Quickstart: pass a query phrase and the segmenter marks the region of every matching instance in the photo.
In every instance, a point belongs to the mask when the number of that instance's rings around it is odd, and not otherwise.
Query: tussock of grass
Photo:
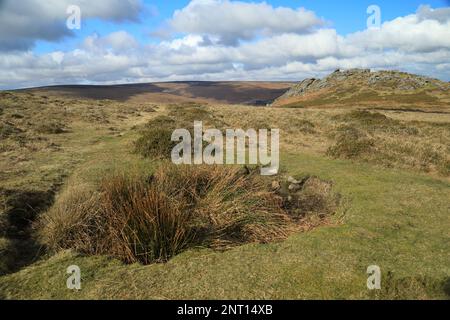
[[[65,125],[57,121],[49,121],[40,124],[36,127],[37,132],[44,134],[60,134],[65,132]]]
[[[337,158],[356,159],[361,157],[365,154],[369,154],[373,152],[374,148],[374,140],[369,137],[363,132],[351,126],[345,126],[338,127],[337,132],[336,143],[327,150],[327,155]]]
[[[246,173],[235,167],[185,166],[179,167],[168,165],[157,170],[155,174],[146,179],[134,177],[117,176],[104,180],[98,194],[72,192],[58,200],[56,205],[40,221],[42,241],[53,250],[71,249],[90,254],[109,254],[130,263],[137,262],[148,263],[165,261],[188,247],[204,246],[219,249],[250,242],[268,242],[286,237],[294,228],[291,219],[282,207],[282,198],[272,192],[265,190],[265,184],[261,177],[254,173]]]
[[[390,123],[393,121],[386,116],[380,113],[376,112],[372,112],[364,110],[356,110],[339,116],[336,118],[341,119],[347,121],[358,121],[366,125],[376,125]]]
[[[421,275],[408,277],[397,277],[393,272],[388,272],[383,279],[383,284],[380,290],[376,290],[371,292],[370,298],[374,299],[397,300],[403,300],[405,292],[408,292],[410,296],[411,296],[418,300],[425,300],[430,299],[431,292],[444,292],[448,294],[448,287],[449,281],[448,279],[444,280]]]
[[[38,222],[35,227],[38,228],[42,225],[45,229],[37,231],[42,232],[41,236],[45,239],[45,244],[50,248],[57,250],[67,248],[73,248],[74,250],[85,251],[88,244],[82,242],[88,239],[93,242],[93,238],[100,235],[94,232],[99,228],[98,223],[100,220],[100,213],[97,202],[98,198],[98,194],[94,194],[88,189],[80,187],[72,187],[69,192],[62,193],[49,212],[43,215]]]
[[[81,253],[111,255],[129,263],[140,262],[146,264],[165,261],[184,250],[198,246],[216,249],[224,249],[247,243],[264,243],[284,239],[291,233],[302,228],[307,216],[317,213],[320,219],[332,214],[338,207],[331,208],[327,199],[331,186],[320,184],[318,179],[306,179],[301,192],[283,195],[268,188],[267,181],[254,170],[244,169],[233,166],[178,166],[167,164],[162,166],[151,176],[147,178],[119,175],[104,180],[97,193],[74,189],[60,197],[53,208],[44,215],[38,224],[39,233],[43,242],[52,250],[73,249]]]
[[[171,141],[171,137],[174,130],[169,127],[157,127],[151,126],[142,131],[141,135],[134,145],[134,152],[144,157],[157,158],[162,159],[166,158],[170,158],[171,152],[177,143]]]
[[[0,123],[0,138],[5,139],[21,133],[22,132],[20,129],[9,123]]]
[[[163,115],[161,115],[154,118],[145,125],[145,128],[155,128],[168,127],[172,128],[176,126],[176,124],[175,120],[171,117]]]
[[[191,103],[181,104],[173,105],[169,106],[169,111],[168,116],[176,121],[178,128],[188,128],[192,127],[195,121],[202,121],[205,126],[212,126],[218,129],[222,128],[225,124],[222,119],[217,117],[205,106],[199,104]]]
[[[190,103],[185,104],[171,105],[169,108],[169,116],[176,118],[178,121],[182,120],[187,122],[200,121],[204,121],[208,120],[212,118],[211,114],[205,107],[198,104]]]
[[[193,129],[194,121],[204,121],[204,124],[218,124],[218,122],[206,108],[200,105],[194,104],[183,104],[179,105],[173,105],[169,106],[169,114],[157,116],[148,122],[140,133],[140,138],[134,143],[134,152],[146,158],[165,159],[170,159],[172,150],[178,142],[171,141],[172,134],[174,130],[183,128],[189,130],[193,137]],[[204,144],[207,145],[206,141]]]
[[[442,175],[450,175],[450,160],[448,156],[448,152],[443,148],[438,148],[431,146],[427,145],[420,148],[418,154],[419,160],[419,164],[424,171],[429,171],[430,165],[435,167]]]
[[[339,114],[347,114],[349,105],[341,109],[315,110],[256,108],[228,106],[208,106],[204,110],[211,113],[213,121],[225,119],[231,128],[245,127],[246,123],[288,130],[292,127],[292,134],[282,134],[282,147],[293,154],[283,153],[283,162],[290,173],[303,175],[307,172],[335,181],[338,189],[353,198],[343,225],[331,228],[321,228],[307,234],[294,235],[287,240],[265,246],[252,245],[225,252],[189,251],[178,256],[168,266],[158,265],[148,267],[123,265],[114,259],[87,254],[61,253],[14,274],[0,277],[0,296],[7,298],[34,298],[39,299],[66,298],[104,299],[119,298],[201,298],[247,299],[276,298],[298,299],[343,298],[449,298],[446,246],[448,183],[442,178],[401,170],[384,170],[378,166],[328,159],[321,156],[342,132],[335,129],[347,124],[375,143],[370,153],[362,152],[354,159],[396,168],[417,168],[434,171],[439,166],[449,171],[449,134],[448,113],[382,111],[387,120],[375,115],[373,120],[334,117]],[[71,173],[75,165],[68,160],[73,159],[81,165],[76,172],[75,185],[80,181],[94,183],[106,170],[129,170],[131,163],[145,164],[153,162],[126,153],[126,148],[136,137],[136,131],[127,131],[132,126],[141,127],[145,119],[129,111],[137,106],[103,101],[97,105],[81,100],[69,100],[63,105],[52,97],[30,96],[20,93],[6,94],[0,93],[2,113],[0,123],[8,123],[21,131],[0,140],[1,162],[2,187],[16,190],[38,189]],[[69,247],[81,252],[89,245],[81,240],[107,234],[98,205],[102,202],[106,188],[101,185],[96,192],[80,187],[64,190],[51,212],[60,211],[53,219],[53,244],[50,249]],[[291,220],[287,231],[301,227],[314,219],[304,221],[310,216],[319,216],[333,208],[333,198],[322,199],[330,183],[320,181],[309,194],[309,186],[296,192],[274,193],[282,199],[282,208]],[[240,244],[231,228],[226,228],[223,237],[205,237],[206,232],[200,232],[182,251],[193,246],[205,246],[221,249]],[[21,257],[17,252],[17,240],[3,237],[0,241],[0,269],[9,272]],[[365,289],[366,267],[374,263],[380,265],[383,273],[382,291],[373,296]],[[53,119],[64,122],[72,130],[68,134],[50,136],[37,134],[36,127],[42,120]],[[79,264],[83,271],[83,290],[78,292],[67,291],[65,269],[70,264]],[[295,127],[297,119],[304,119],[314,124],[315,133],[302,135]],[[125,185],[141,183],[146,191],[153,179],[126,177],[113,180],[123,180]],[[49,143],[62,145],[60,152],[46,153]],[[0,196],[0,218],[8,223],[8,216],[2,215],[7,207]],[[112,138],[108,127],[116,127],[124,136]],[[81,220],[67,218],[75,211],[87,213]],[[176,124],[184,119],[173,114],[165,117]],[[121,258],[108,250],[112,245],[96,251]],[[419,134],[410,134],[401,127],[417,128]],[[43,237],[46,223],[40,223],[38,230]],[[394,279],[385,278],[390,270],[396,273]],[[194,221],[193,226],[210,226]],[[0,230],[7,230],[1,219]],[[105,111],[105,115],[99,114],[100,105]],[[139,252],[149,251],[150,244]],[[103,121],[113,121],[105,127]],[[114,182],[107,178],[105,185]],[[164,119],[160,126],[168,126]],[[142,254],[134,261],[142,261]],[[54,231],[61,226],[62,233]],[[440,288],[444,280],[446,288]]]
[[[418,128],[406,124],[400,121],[392,119],[380,113],[376,112],[372,112],[364,110],[358,110],[345,114],[334,117],[339,121],[346,123],[350,123],[362,129],[364,129],[370,132],[380,132],[391,134],[395,134],[416,135],[420,134]]]
[[[420,129],[415,126],[420,125],[415,121],[414,125],[393,119],[379,113],[366,111],[352,111],[352,112],[336,116],[335,120],[343,123],[333,130],[331,135],[336,142],[328,148],[327,155],[336,158],[352,159],[375,163],[387,167],[393,167],[412,168],[427,172],[433,171],[446,176],[450,174],[450,160],[448,156],[448,152],[442,144],[446,138],[442,135],[434,141],[430,139],[435,135],[433,126],[421,124]]]
[[[333,192],[332,188],[333,184],[329,181],[325,181],[315,176],[306,176],[300,180],[300,184],[298,184],[299,190],[289,190],[288,185],[284,185],[281,194],[287,194],[283,198],[285,199],[284,206],[290,213],[291,215],[300,219],[310,219],[308,223],[313,223],[329,217],[338,210],[338,208],[341,202],[340,195]]]
[[[288,132],[294,132],[299,131],[305,134],[312,134],[316,133],[315,127],[316,127],[314,123],[308,120],[304,119],[294,119],[296,120],[291,122],[287,128]]]

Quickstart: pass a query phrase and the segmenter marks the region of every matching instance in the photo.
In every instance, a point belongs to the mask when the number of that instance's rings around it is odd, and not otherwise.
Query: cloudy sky
[[[320,1],[316,0],[298,1],[281,0],[265,1],[197,0],[155,0],[0,0],[0,89],[62,84],[103,84],[183,80],[300,80],[307,77],[322,76],[337,68],[353,68],[394,69],[432,76],[446,81],[450,80],[450,1],[422,0]],[[69,9],[74,5],[81,9],[81,29],[74,29],[76,20]],[[370,5],[376,5],[381,13],[379,21],[376,13]]]

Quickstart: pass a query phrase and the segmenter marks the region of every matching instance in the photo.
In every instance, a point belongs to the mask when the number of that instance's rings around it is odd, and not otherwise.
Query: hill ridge
[[[284,94],[275,100],[273,105],[277,106],[288,105],[298,102],[302,102],[306,105],[325,105],[343,102],[349,103],[371,101],[398,103],[418,102],[423,104],[436,105],[450,101],[449,96],[450,84],[436,79],[420,75],[397,71],[373,71],[369,69],[350,69],[344,70],[338,69],[322,79],[312,78],[306,79],[296,84],[292,87]]]

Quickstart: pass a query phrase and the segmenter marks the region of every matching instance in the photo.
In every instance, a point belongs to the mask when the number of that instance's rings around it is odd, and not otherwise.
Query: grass
[[[223,251],[205,247],[195,247],[184,250],[165,263],[145,265],[129,264],[110,256],[81,254],[76,248],[40,257],[37,262],[29,261],[16,272],[0,277],[0,297],[14,299],[232,299],[444,299],[450,298],[449,281],[450,276],[448,200],[450,196],[450,183],[447,176],[419,170],[415,161],[423,155],[416,151],[429,144],[431,150],[423,150],[424,164],[438,161],[433,150],[448,157],[448,133],[446,116],[411,113],[383,113],[389,120],[377,116],[373,124],[360,119],[339,119],[334,116],[347,114],[347,110],[278,109],[241,107],[236,113],[236,106],[208,107],[213,119],[226,119],[228,127],[237,127],[261,119],[272,127],[282,128],[282,167],[287,174],[297,177],[320,177],[319,187],[327,189],[329,185],[345,199],[344,211],[330,218],[324,226],[292,234],[286,240],[267,243],[250,243]],[[124,172],[152,175],[160,162],[129,153],[149,119],[162,114],[162,107],[145,118],[123,113],[114,106],[106,106],[105,117],[109,122],[79,119],[69,124],[71,131],[60,135],[43,135],[44,141],[34,141],[17,151],[2,152],[1,159],[2,189],[21,191],[28,189],[45,191],[62,179],[65,184],[58,197],[76,187],[92,195],[103,177]],[[335,143],[336,129],[346,124],[375,139],[375,148],[381,142],[390,144],[392,164],[380,164],[378,159],[334,159],[325,155],[326,150]],[[80,266],[82,274],[82,291],[74,292],[66,288],[66,268],[74,264]],[[374,264],[379,265],[382,271],[382,290],[375,292],[366,289],[367,267]],[[19,247],[12,245],[16,239],[4,237],[0,240],[1,262],[9,274],[10,250]],[[1,118],[26,131],[21,119],[11,119],[9,105]],[[301,119],[314,124],[314,134],[294,128],[297,121],[302,125]],[[416,127],[419,133],[411,134],[402,129],[385,133],[383,126]],[[62,147],[53,151],[31,147],[35,142],[46,146],[54,142]],[[303,196],[309,199],[306,203],[327,204],[309,197],[307,191]],[[112,133],[107,129],[115,126],[121,134]],[[18,161],[21,154],[27,154],[26,162]],[[76,107],[68,111],[76,116],[79,111]],[[90,110],[82,102],[79,110]],[[403,159],[410,159],[410,163],[403,165]],[[9,197],[0,199],[5,204]]]
[[[152,127],[147,128],[142,132],[140,137],[136,141],[134,147],[134,152],[144,157],[151,158],[170,159],[172,150],[178,143],[171,140],[173,129],[167,126],[161,127]]]
[[[372,112],[365,110],[356,110],[345,114],[340,115],[335,117],[335,119],[341,122],[348,124],[353,124],[363,129],[372,133],[379,132],[386,134],[401,134],[413,136],[420,133],[418,128],[412,125],[408,125],[407,123],[387,117],[386,115],[376,112]]]
[[[264,181],[255,171],[247,172],[238,167],[208,166],[193,167],[189,166],[180,167],[165,163],[152,176],[131,176],[123,174],[106,178],[101,182],[98,194],[70,188],[57,201],[50,211],[42,215],[38,228],[44,243],[55,252],[64,249],[73,249],[79,252],[89,254],[105,254],[116,257],[128,263],[141,262],[145,264],[166,261],[187,248],[203,246],[218,249],[223,249],[250,242],[267,242],[285,238],[288,233],[299,229],[299,225],[283,208],[283,198],[267,189]],[[310,206],[309,210],[302,213],[314,213],[315,206]],[[306,196],[314,196],[314,188],[307,188],[311,193]],[[305,199],[298,199],[304,205]],[[316,205],[323,213],[322,206]]]
[[[164,161],[160,168],[152,175],[146,174],[131,175],[124,173],[104,178],[97,190],[79,190],[77,185],[64,191],[50,211],[43,215],[37,228],[44,244],[55,252],[65,249],[71,249],[88,254],[105,254],[116,257],[128,263],[141,262],[145,264],[166,261],[187,248],[203,246],[218,249],[223,249],[251,242],[268,242],[285,238],[289,233],[318,226],[338,209],[339,200],[331,191],[331,185],[314,177],[306,177],[298,190],[287,192],[287,184],[283,191],[269,190],[267,181],[259,176],[254,169],[235,167],[209,166],[190,166],[178,167]],[[175,119],[165,116],[156,116],[139,131],[141,136],[134,145],[135,152],[153,160],[162,159],[171,150],[172,146],[166,147],[165,143],[170,141],[170,129],[167,135],[158,135],[154,132],[162,132],[168,128],[176,128]]]
[[[297,121],[293,122],[291,126],[288,128],[288,132],[293,133],[294,133],[299,131],[305,134],[315,134],[316,132],[315,128],[315,124],[309,120],[305,119],[298,119]],[[267,125],[266,128],[268,127]]]
[[[378,74],[378,80],[370,78],[375,74],[366,74],[362,76],[350,76],[344,79],[339,79],[327,78],[327,82],[323,88],[308,88],[307,93],[297,97],[289,97],[285,99],[278,99],[274,105],[292,108],[306,108],[310,107],[331,108],[341,107],[348,108],[349,106],[370,107],[376,106],[379,107],[407,109],[414,106],[420,109],[425,109],[438,111],[448,106],[448,84],[446,83],[433,80],[421,80],[412,75],[404,75],[397,72],[391,74],[384,72],[384,74]]]
[[[251,244],[223,252],[215,252],[207,249],[186,251],[165,264],[145,266],[135,265],[127,266],[107,257],[86,257],[70,252],[64,252],[18,273],[1,279],[0,286],[5,297],[14,298],[117,298],[122,299],[139,298],[240,299],[281,299],[398,298],[414,299],[449,298],[445,286],[449,276],[448,237],[447,201],[449,194],[449,183],[424,175],[420,176],[406,172],[375,168],[364,164],[356,164],[342,160],[331,160],[320,157],[291,154],[282,160],[290,172],[301,175],[307,172],[335,180],[335,187],[345,196],[351,197],[351,206],[348,210],[343,224],[319,228],[307,233],[297,234],[282,242],[263,245]],[[365,272],[368,265],[377,264],[382,268],[384,292],[370,293],[365,286],[367,276]],[[71,292],[65,288],[65,268],[72,264],[80,265],[83,276],[83,289],[79,292]],[[38,279],[47,279],[43,283]]]
[[[70,109],[61,107],[62,102],[52,99],[26,94],[2,93],[2,105],[6,107],[0,118],[0,123],[9,123],[18,129],[16,133],[0,141],[0,174],[1,178],[0,193],[0,264],[1,274],[12,272],[39,259],[41,252],[29,228],[34,219],[41,214],[45,208],[43,204],[51,205],[53,196],[60,188],[62,184],[80,163],[88,164],[93,159],[110,159],[102,163],[101,168],[90,167],[84,174],[86,183],[92,182],[101,170],[115,166],[116,162],[113,158],[118,158],[124,163],[134,163],[135,157],[129,155],[129,149],[122,146],[123,154],[117,148],[117,142],[128,144],[137,137],[114,137],[107,127],[114,123],[121,130],[129,130],[130,122],[134,124],[142,120],[135,116],[127,120],[116,119],[116,115],[122,113],[120,108],[114,104],[105,106],[109,110],[108,115],[110,119],[108,124],[101,123],[83,122],[82,118],[89,113],[89,103],[69,100]],[[39,133],[37,129],[42,119],[46,114],[48,119],[57,119],[66,126],[70,126],[70,131],[63,134]],[[13,115],[19,112],[26,116],[19,119]],[[146,163],[142,159],[138,163]],[[34,106],[38,105],[40,112]],[[38,203],[33,199],[39,199]]]
[[[378,164],[387,167],[408,167],[427,172],[434,171],[446,177],[450,174],[449,167],[450,163],[447,148],[441,143],[448,139],[443,130],[439,130],[439,135],[432,128],[436,124],[411,123],[390,118],[381,113],[357,110],[333,117],[338,121],[339,126],[333,129],[331,136],[335,139],[335,143],[328,148],[327,153],[330,157],[360,160]]]
[[[369,154],[369,155],[374,153],[374,140],[369,137],[363,132],[351,126],[345,125],[338,128],[337,131],[336,144],[330,147],[327,152],[327,155],[338,158],[353,159],[357,159]]]
[[[60,134],[65,132],[66,130],[63,124],[60,123],[56,121],[47,121],[49,122],[45,122],[38,125],[37,130],[39,133],[48,134]]]

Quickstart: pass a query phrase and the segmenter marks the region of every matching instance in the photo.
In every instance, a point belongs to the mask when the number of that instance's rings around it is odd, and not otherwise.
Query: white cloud
[[[108,83],[183,80],[299,80],[306,77],[319,77],[337,68],[355,68],[397,69],[450,80],[450,26],[444,9],[433,9],[426,7],[420,7],[417,13],[385,22],[379,30],[366,30],[345,36],[340,35],[332,28],[319,28],[306,33],[299,33],[279,31],[264,35],[248,41],[243,40],[237,45],[224,43],[218,40],[222,36],[217,33],[208,35],[193,32],[174,39],[148,45],[141,44],[130,34],[124,31],[119,31],[103,36],[95,34],[86,38],[77,49],[69,52],[58,51],[47,54],[36,54],[31,52],[11,53],[6,52],[0,53],[0,87],[7,88],[55,84],[83,83],[104,84]],[[218,3],[209,0],[205,3]]]
[[[429,11],[431,14],[423,14],[423,8],[416,14],[398,18],[384,23],[379,30],[375,29],[371,29],[355,33],[347,37],[347,42],[352,45],[372,49],[393,49],[411,52],[427,52],[442,49],[450,49],[450,17],[443,19],[444,15],[440,14],[441,10],[444,14],[447,9]]]
[[[66,26],[65,22],[68,17],[66,11],[69,5],[76,5],[80,7],[83,19],[96,18],[118,22],[130,20],[137,20],[142,6],[141,0],[47,0],[43,1],[37,0],[3,0],[0,4],[0,51],[17,50],[26,50],[31,48],[37,40],[56,41],[73,34]]]
[[[419,20],[434,20],[438,21],[442,23],[449,22],[450,20],[450,8],[446,8],[434,9],[432,8],[428,5],[423,5],[421,6],[420,6],[417,12],[417,16]]]
[[[83,43],[83,48],[88,51],[105,51],[112,50],[116,52],[125,52],[140,47],[136,39],[132,35],[127,32],[123,31],[119,31],[108,34],[107,36],[101,37],[100,38],[98,34],[94,34],[86,38]]]
[[[268,35],[286,33],[303,33],[309,31],[314,27],[322,25],[323,21],[316,16],[314,12],[300,8],[296,10],[290,8],[280,7],[275,8],[266,3],[249,3],[237,1],[219,0],[193,0],[184,8],[175,12],[172,19],[167,23],[176,31],[186,33],[217,36],[222,44],[231,44],[236,45],[239,40],[249,40],[260,34]]]

